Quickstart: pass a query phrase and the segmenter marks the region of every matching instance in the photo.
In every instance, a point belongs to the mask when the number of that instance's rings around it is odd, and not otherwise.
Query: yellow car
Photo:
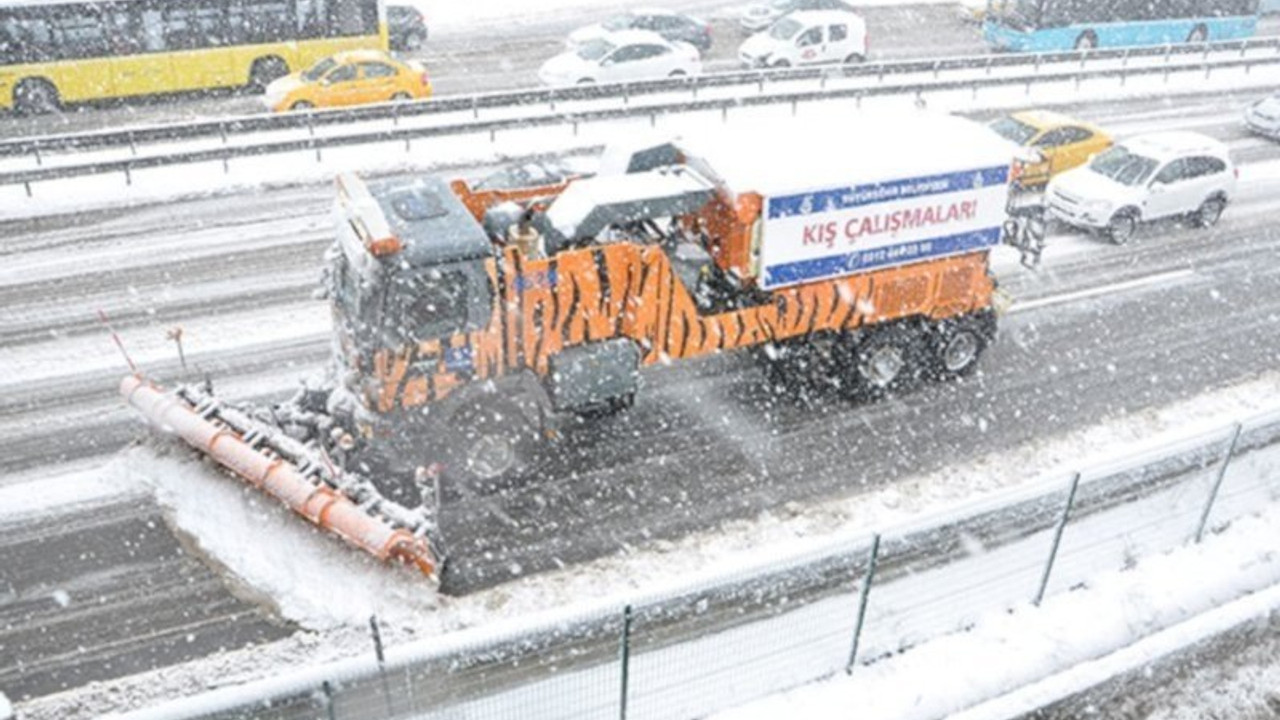
[[[1055,112],[1043,110],[1030,110],[1011,114],[994,120],[989,126],[999,135],[1027,150],[1025,156],[1015,159],[1013,169],[1014,183],[1023,189],[1042,188],[1053,177],[1060,173],[1084,164],[1094,155],[1110,147],[1114,143],[1108,134],[1094,125]]]
[[[320,61],[309,69],[280,78],[267,86],[262,100],[268,109],[279,112],[429,98],[433,91],[425,66],[415,62],[401,62],[381,51],[342,51]]]

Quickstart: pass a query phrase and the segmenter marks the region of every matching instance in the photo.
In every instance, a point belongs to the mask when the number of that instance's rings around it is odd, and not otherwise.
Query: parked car
[[[1113,141],[1108,134],[1096,126],[1059,113],[1043,110],[1029,110],[1005,115],[991,122],[990,126],[996,133],[1025,150],[1025,154],[1016,158],[1013,167],[1013,180],[1020,189],[1041,189],[1052,177],[1085,163],[1094,155],[1110,147]]]
[[[631,10],[611,17],[603,22],[579,28],[570,34],[567,43],[570,49],[574,49],[588,41],[602,38],[611,33],[627,30],[647,30],[655,32],[670,42],[685,42],[705,53],[712,45],[711,27],[705,22],[693,17],[663,9],[646,8]]]
[[[320,61],[307,70],[289,75],[270,83],[262,96],[264,104],[272,111],[305,110],[314,108],[337,107],[391,101],[403,101],[429,98],[433,92],[426,68],[416,61],[401,62],[380,51],[363,50],[342,52]]]
[[[768,29],[778,20],[792,12],[828,10],[854,12],[854,8],[843,0],[768,0],[770,1],[750,5],[744,9],[739,21],[740,27],[745,31],[753,34]]]
[[[1071,225],[1101,232],[1118,245],[1130,240],[1141,222],[1173,217],[1189,217],[1195,225],[1206,228],[1215,225],[1235,193],[1238,173],[1223,142],[1186,130],[1137,135],[1101,153],[1086,165],[1064,173],[1049,182],[1046,200],[1050,216]]]
[[[416,7],[402,5],[386,5],[390,49],[411,52],[421,49],[427,40],[428,32],[424,17]]]
[[[652,31],[626,30],[585,42],[575,49],[569,50],[546,61],[537,74],[544,84],[558,86],[604,82],[618,82],[688,76],[700,73],[702,68],[700,55],[696,48],[685,43],[671,43]]]
[[[759,33],[747,39],[740,47],[739,56],[741,63],[748,68],[770,67],[777,68],[827,63],[852,63],[864,61],[867,53],[867,34],[865,21],[858,14],[842,11],[805,11],[793,13],[776,22],[768,31]]]
[[[1273,139],[1280,140],[1280,92],[1251,104],[1245,113],[1245,121],[1248,128],[1256,133]]]

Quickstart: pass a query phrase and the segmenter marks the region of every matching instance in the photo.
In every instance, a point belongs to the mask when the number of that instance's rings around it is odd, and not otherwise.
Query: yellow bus
[[[68,103],[218,88],[263,88],[273,80],[345,49],[387,49],[387,25],[381,0],[108,0],[104,1],[30,0],[0,0],[0,108],[35,114],[53,112]]]

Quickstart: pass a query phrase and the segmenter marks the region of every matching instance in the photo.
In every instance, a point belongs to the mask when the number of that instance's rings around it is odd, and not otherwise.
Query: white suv
[[[750,68],[781,68],[824,63],[854,63],[863,61],[867,54],[867,33],[865,21],[855,13],[840,11],[801,11],[782,17],[766,31],[758,33],[747,39],[740,47],[739,56],[743,66]]]
[[[1179,131],[1147,134],[1133,137],[1097,155],[1085,165],[1061,174],[1050,181],[1045,195],[1050,215],[1070,225],[1100,231],[1118,245],[1131,239],[1140,222],[1187,215],[1198,227],[1210,227],[1216,224],[1235,191],[1238,174],[1223,143],[1198,133]]]

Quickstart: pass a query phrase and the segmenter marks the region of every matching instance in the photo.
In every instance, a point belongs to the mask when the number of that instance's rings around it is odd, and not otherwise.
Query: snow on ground
[[[852,706],[861,720],[913,720],[948,716],[956,720],[993,720],[1017,717],[1106,678],[1280,608],[1280,556],[1275,551],[1275,539],[1280,536],[1280,506],[1272,506],[1256,517],[1243,519],[1218,536],[1168,554],[1140,560],[1133,569],[1102,574],[1085,588],[1048,598],[1039,608],[1028,606],[1009,612],[997,610],[979,620],[971,629],[923,643],[902,654],[856,668],[851,676],[842,676],[774,696],[713,716],[718,720],[747,720],[801,717],[811,720],[846,719]],[[1047,675],[1047,679],[1004,695],[1008,689]],[[1158,634],[1146,638],[1151,628],[1176,623]],[[1057,668],[1071,668],[1057,675]]]
[[[331,316],[325,303],[309,302],[283,306],[261,308],[228,316],[218,315],[188,319],[181,324],[184,353],[194,372],[198,373],[202,357],[230,349],[243,349],[256,345],[263,347],[291,342],[323,341],[330,336]],[[63,339],[59,342],[0,348],[0,362],[6,369],[0,381],[0,392],[6,387],[18,387],[35,381],[120,368],[122,376],[129,371],[127,364],[105,327],[102,332]],[[178,358],[177,346],[165,330],[148,324],[120,330],[120,336],[130,357],[145,372],[149,364],[172,361]]]
[[[137,448],[112,461],[102,474],[130,492],[140,483],[152,487],[171,522],[238,582],[273,600],[280,612],[305,628],[282,642],[215,655],[189,664],[91,686],[27,703],[22,710],[27,719],[88,717],[108,709],[130,707],[279,673],[283,669],[369,652],[366,623],[369,613],[378,613],[389,646],[478,625],[495,632],[545,619],[620,606],[640,593],[657,594],[790,558],[842,541],[986,497],[995,492],[1078,467],[1083,458],[1099,464],[1226,425],[1244,415],[1271,408],[1280,392],[1280,372],[1244,384],[1161,409],[1111,419],[1070,435],[1036,441],[854,498],[820,503],[791,503],[751,520],[736,521],[678,541],[657,541],[628,555],[611,557],[558,572],[538,575],[461,598],[431,597],[426,585],[411,574],[381,568],[332,539],[311,530],[304,522],[183,452]],[[1273,553],[1278,518],[1245,533],[1247,538],[1265,537]],[[1155,612],[1155,598],[1136,596],[1128,606],[1136,617]],[[1091,586],[1123,595],[1123,576]],[[1064,605],[1044,622],[1055,628],[1073,611]],[[988,643],[1012,630],[993,619]],[[1109,619],[1114,634],[1128,616],[1122,614]],[[1007,621],[1034,623],[1023,611]],[[26,491],[33,496],[43,492],[34,484]],[[343,587],[345,597],[338,598],[332,588]],[[0,524],[9,520],[0,508]]]

